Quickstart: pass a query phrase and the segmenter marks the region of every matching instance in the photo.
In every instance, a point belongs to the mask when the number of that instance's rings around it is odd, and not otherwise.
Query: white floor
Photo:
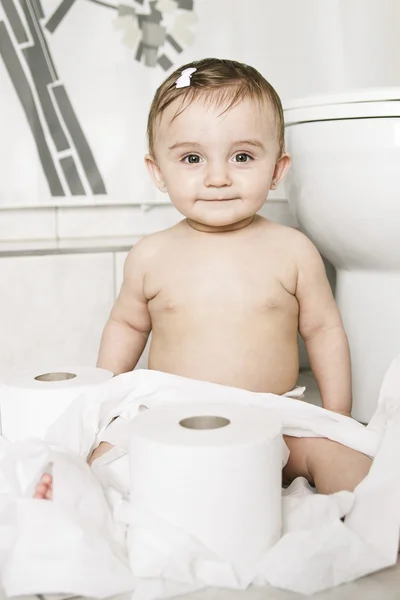
[[[309,596],[315,600],[400,600],[400,562],[396,566],[373,574],[351,583],[343,585],[333,589]],[[261,588],[252,587],[244,591],[238,591],[227,589],[213,589],[209,588],[189,595],[176,597],[176,600],[300,600],[306,597],[299,594],[287,592],[269,586]],[[44,600],[44,596],[28,596],[23,600]],[[114,598],[114,600],[130,600],[130,593]],[[60,596],[45,596],[46,600],[52,598],[60,598]],[[73,600],[79,600],[75,596]]]
[[[353,582],[310,596],[315,600],[353,600],[357,599],[364,600],[400,600],[400,561],[394,567],[375,573]],[[191,594],[177,597],[176,600],[300,600],[306,596],[289,592],[267,586],[262,588],[252,587],[244,591],[237,591],[229,589],[208,589]],[[298,386],[306,386],[305,400],[317,405],[321,405],[321,400],[316,383],[310,371],[304,371],[299,374]],[[59,600],[61,596],[28,596],[23,600],[45,600],[49,599]],[[130,594],[114,597],[114,600],[130,600]],[[4,595],[0,600],[7,600]],[[75,595],[74,600],[79,600]]]
[[[310,596],[316,600],[399,600],[400,596],[400,562],[394,567],[374,574],[352,583],[340,586],[334,589]],[[298,594],[287,592],[270,587],[258,588],[252,587],[244,591],[222,590],[209,590],[201,591],[184,597],[180,596],[181,600],[300,600],[306,596]]]

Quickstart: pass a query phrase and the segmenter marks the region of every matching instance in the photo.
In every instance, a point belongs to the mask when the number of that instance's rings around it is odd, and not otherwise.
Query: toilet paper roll
[[[280,421],[260,407],[229,404],[170,404],[143,412],[132,421],[130,448],[130,500],[133,512],[145,513],[168,523],[193,536],[221,559],[228,560],[239,569],[254,565],[264,552],[277,542],[281,534],[282,437]],[[130,539],[133,543],[130,549],[131,564],[135,575],[152,577],[151,554],[148,546],[141,548],[135,541],[135,532],[130,531]],[[142,537],[139,523],[137,541]]]
[[[5,438],[12,442],[30,437],[36,437],[43,438],[49,426],[62,414],[72,401],[90,386],[98,385],[112,378],[114,374],[107,370],[91,367],[65,366],[58,368],[38,370],[26,369],[14,369],[0,375],[0,431]]]

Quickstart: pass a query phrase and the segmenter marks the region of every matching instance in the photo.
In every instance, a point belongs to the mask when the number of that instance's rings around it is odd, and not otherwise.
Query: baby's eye
[[[201,161],[200,156],[193,154],[189,154],[191,155],[188,155],[183,159],[185,163],[192,164],[196,164],[200,162]]]
[[[250,161],[252,158],[249,154],[245,153],[240,153],[236,155],[235,154],[234,160],[235,158],[235,162],[245,163]]]

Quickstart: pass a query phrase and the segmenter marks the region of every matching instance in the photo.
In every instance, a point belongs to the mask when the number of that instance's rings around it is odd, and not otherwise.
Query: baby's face
[[[279,161],[279,144],[272,110],[265,104],[261,105],[249,99],[244,100],[223,114],[223,108],[204,105],[204,101],[200,98],[187,106],[183,112],[173,120],[179,106],[177,102],[172,103],[163,113],[155,133],[155,161],[147,156],[147,165],[155,183],[162,191],[167,191],[174,205],[197,228],[217,230],[251,219],[264,204],[273,180],[280,180],[286,165]]]

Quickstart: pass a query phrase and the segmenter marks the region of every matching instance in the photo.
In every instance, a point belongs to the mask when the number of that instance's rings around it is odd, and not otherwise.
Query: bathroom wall
[[[397,84],[400,71],[400,3],[396,0],[262,0],[160,0],[153,2],[142,0],[110,1],[107,7],[91,0],[75,2],[44,0],[37,2],[35,15],[23,14],[19,3],[13,0],[16,11],[11,15],[0,2],[0,290],[0,369],[18,365],[39,367],[47,362],[94,364],[101,331],[114,299],[121,276],[123,259],[129,247],[143,234],[168,226],[180,218],[166,196],[154,191],[144,167],[146,112],[154,90],[169,71],[177,65],[209,55],[228,57],[253,64],[271,81],[285,101],[304,95]],[[285,224],[296,226],[281,186],[265,206],[262,214]],[[41,87],[47,76],[50,85]],[[302,349],[302,366],[307,363]],[[68,11],[57,10],[68,5]]]

